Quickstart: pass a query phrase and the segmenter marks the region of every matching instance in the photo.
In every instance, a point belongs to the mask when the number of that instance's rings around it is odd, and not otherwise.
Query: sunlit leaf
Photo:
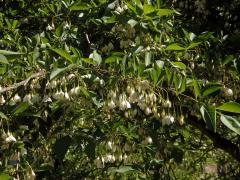
[[[69,61],[72,62],[73,61],[72,58],[65,50],[61,49],[50,49],[59,55],[63,57]]]
[[[219,110],[225,111],[228,112],[236,113],[240,113],[240,104],[239,104],[235,102],[229,102],[225,103],[222,105],[216,108]]]
[[[240,119],[237,119],[233,117],[225,115],[221,115],[220,120],[221,118],[222,123],[230,129],[239,135],[240,135]]]

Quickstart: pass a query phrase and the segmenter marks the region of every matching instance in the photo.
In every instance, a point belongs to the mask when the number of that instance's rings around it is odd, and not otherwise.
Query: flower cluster
[[[106,104],[108,109],[112,111],[113,110],[117,110],[124,111],[125,117],[127,118],[136,116],[138,112],[138,110],[141,110],[145,115],[149,116],[153,116],[156,118],[161,119],[162,124],[165,125],[169,125],[173,123],[174,121],[174,117],[168,113],[165,112],[165,109],[169,109],[172,108],[172,104],[170,100],[167,98],[168,99],[163,99],[161,95],[156,94],[152,88],[150,86],[149,81],[145,80],[141,81],[130,83],[124,88],[120,90],[118,88],[115,90],[111,90],[108,94],[108,99]]]

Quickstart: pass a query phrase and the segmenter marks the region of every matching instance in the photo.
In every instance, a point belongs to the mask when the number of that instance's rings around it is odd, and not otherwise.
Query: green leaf
[[[0,179],[3,180],[11,180],[12,178],[10,175],[3,173],[0,174]]]
[[[191,42],[190,45],[185,49],[190,49],[198,46],[202,43],[200,42],[196,42],[198,43]]]
[[[8,118],[4,113],[0,112],[0,116],[2,119],[6,119],[7,121]]]
[[[240,135],[240,119],[233,118],[233,117],[225,115],[221,115],[220,119],[225,126],[226,126],[233,131],[239,135]]]
[[[165,16],[170,15],[174,13],[174,11],[169,9],[157,9],[157,15],[161,16]]]
[[[81,2],[81,4],[71,6],[70,9],[71,10],[75,11],[82,10],[90,10],[88,9],[93,8],[88,4],[90,3],[85,3]]]
[[[51,80],[61,73],[62,72],[66,70],[68,68],[57,68],[53,69],[53,70],[50,75],[50,80]]]
[[[145,55],[145,66],[149,66],[151,64],[151,60],[152,56],[151,52],[146,52]]]
[[[62,49],[50,49],[59,55],[63,57],[72,63],[73,61],[72,57],[64,50]]]
[[[156,9],[152,6],[147,4],[144,4],[143,8],[144,12],[145,15],[146,13],[146,15],[154,12],[155,10]]]
[[[92,60],[94,59],[88,58],[81,58],[81,60],[89,64],[95,65],[98,64],[94,61]]]
[[[79,86],[80,89],[83,94],[87,97],[91,96],[90,95],[88,91],[85,87],[81,86]]]
[[[231,55],[229,55],[225,57],[223,61],[223,65],[225,65],[235,60],[236,59],[235,56]]]
[[[68,150],[69,147],[71,143],[71,139],[70,136],[66,136],[64,137],[63,137],[57,140],[55,144],[54,145],[54,149],[53,149],[55,156],[56,154],[57,160],[58,158],[61,162],[64,159],[65,155]]]
[[[183,47],[176,43],[170,45],[168,45],[166,49],[167,50],[183,50],[187,49]]]
[[[85,153],[87,154],[88,158],[93,159],[95,158],[95,152],[96,144],[93,140],[89,140],[87,145],[85,149]]]
[[[0,54],[0,63],[6,64],[10,64],[9,63],[7,59],[4,55]]]
[[[16,115],[17,115],[23,112],[29,108],[30,104],[28,102],[24,102],[20,104],[13,110],[13,114]]]
[[[112,63],[120,61],[118,60],[123,60],[123,58],[121,57],[115,56],[112,56],[108,57],[106,60],[105,58],[105,63]]]
[[[198,81],[194,79],[193,82],[194,92],[196,99],[200,94],[200,89]]]
[[[216,132],[216,111],[215,107],[211,106],[207,106],[206,109],[203,105],[200,109],[201,114],[208,128],[213,131]]]
[[[22,55],[25,53],[16,52],[4,50],[0,50],[0,54],[5,55]]]
[[[202,96],[203,94],[203,98],[204,97],[208,96],[217,91],[221,89],[221,87],[219,86],[211,86],[209,87],[203,91]]]
[[[184,63],[180,62],[171,62],[171,64],[175,67],[179,68],[180,69],[186,69],[186,65]]]
[[[227,102],[229,103],[224,103],[224,104],[216,108],[219,110],[225,111],[228,112],[236,113],[240,113],[240,104],[239,104],[235,102]]]
[[[123,166],[119,167],[117,170],[116,168],[116,172],[121,173],[125,173],[136,170],[134,169],[130,166]]]
[[[181,85],[179,92],[180,93],[184,92],[186,89],[186,77],[184,76],[182,80]]]

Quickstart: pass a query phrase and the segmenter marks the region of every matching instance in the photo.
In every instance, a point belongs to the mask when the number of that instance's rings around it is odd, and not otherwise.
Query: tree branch
[[[43,70],[39,72],[31,75],[31,76],[24,80],[18,83],[16,83],[11,86],[2,88],[1,90],[0,88],[0,94],[4,92],[9,91],[15,89],[16,89],[21,86],[24,85],[22,86],[26,86],[26,85],[31,79],[44,76],[45,74],[45,70]]]
[[[222,137],[221,135],[210,130],[206,128],[206,126],[203,120],[199,120],[198,117],[190,115],[186,121],[187,121],[187,123],[195,127],[205,134],[208,137],[213,141],[214,146],[223,150],[228,153],[236,160],[240,163],[240,148],[235,144],[231,141]]]

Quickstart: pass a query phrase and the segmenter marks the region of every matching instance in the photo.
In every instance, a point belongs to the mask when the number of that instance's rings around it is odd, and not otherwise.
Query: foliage
[[[194,33],[182,24],[188,21],[181,20],[181,12],[171,9],[161,1],[122,0],[117,1],[105,0],[71,0],[53,1],[43,0],[34,2],[14,1],[8,0],[0,5],[0,76],[1,80],[0,97],[1,150],[0,177],[5,180],[12,177],[23,179],[58,179],[63,177],[69,179],[94,178],[127,179],[143,178],[150,179],[186,179],[216,177],[237,178],[240,172],[239,165],[240,103],[239,77],[240,63],[237,51],[220,52],[225,46],[226,38],[222,33],[206,31]],[[208,173],[203,171],[208,164],[218,165],[218,172]]]

